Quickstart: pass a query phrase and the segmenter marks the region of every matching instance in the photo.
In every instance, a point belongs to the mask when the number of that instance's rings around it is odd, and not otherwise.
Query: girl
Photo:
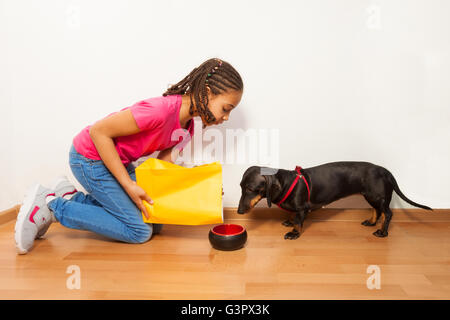
[[[172,131],[181,130],[190,138],[194,132],[194,124],[193,117],[200,116],[204,127],[221,123],[229,118],[230,113],[240,102],[243,91],[243,82],[238,72],[228,63],[219,59],[209,59],[191,72],[182,80],[168,89],[162,96],[144,100],[113,114],[83,129],[74,139],[69,154],[70,167],[75,177],[88,193],[77,192],[73,185],[64,177],[57,180],[50,189],[38,184],[30,188],[20,209],[15,228],[15,240],[18,253],[25,254],[32,248],[35,239],[43,236],[52,222],[58,222],[69,228],[92,231],[110,238],[129,243],[144,243],[161,230],[162,225],[143,223],[141,211],[148,217],[143,201],[153,204],[152,200],[136,182],[135,169],[131,162],[159,150],[158,159],[174,162],[183,147],[171,139]]]

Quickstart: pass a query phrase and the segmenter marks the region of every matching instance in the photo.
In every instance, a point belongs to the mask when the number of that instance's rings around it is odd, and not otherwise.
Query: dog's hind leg
[[[383,213],[383,219],[381,229],[379,229],[375,232],[372,234],[378,237],[387,237],[388,235],[388,228],[393,215],[391,209],[388,207],[386,207]]]
[[[372,217],[369,219],[362,222],[361,224],[365,226],[375,226],[382,213],[381,207],[380,204],[377,203],[377,201],[370,199],[368,196],[364,195],[365,198],[368,203],[375,209],[372,214]]]
[[[382,211],[378,209],[374,209],[371,218],[362,222],[361,224],[365,226],[375,226],[377,222],[381,215]]]
[[[382,204],[381,205],[383,209],[381,229],[379,229],[375,232],[372,234],[378,237],[387,237],[388,235],[388,228],[393,215],[393,214],[389,206],[391,201],[392,195],[392,189],[388,189],[385,194],[385,198],[382,200]]]

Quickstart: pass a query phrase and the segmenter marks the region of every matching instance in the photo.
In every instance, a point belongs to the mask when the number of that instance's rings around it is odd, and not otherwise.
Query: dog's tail
[[[398,185],[396,180],[392,174],[392,173],[388,171],[389,173],[389,180],[393,186],[393,187],[395,191],[403,200],[412,205],[416,207],[417,207],[428,210],[433,210],[433,209],[427,206],[419,204],[409,199],[403,194]]]

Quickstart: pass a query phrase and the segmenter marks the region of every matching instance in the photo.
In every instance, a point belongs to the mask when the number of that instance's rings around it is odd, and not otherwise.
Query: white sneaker
[[[46,202],[46,197],[52,193],[51,189],[49,189],[39,184],[31,186],[27,192],[23,203],[19,211],[15,227],[15,241],[17,250],[19,254],[26,254],[32,248],[35,239],[39,231],[46,227],[48,223],[50,223],[56,219],[48,208]]]
[[[72,183],[71,184],[66,176],[60,176],[55,180],[53,184],[52,189],[55,194],[56,197],[62,197],[68,200],[69,199],[77,192],[78,192],[76,188],[74,187]]]
[[[62,197],[67,200],[71,198],[77,191],[75,187],[70,183],[66,176],[61,176],[56,179],[52,185],[52,188],[53,194],[50,194],[50,196],[58,197]],[[46,225],[43,226],[36,236],[36,240],[40,238],[45,234],[52,223],[57,221],[54,217],[53,213],[52,215],[54,219],[54,220],[49,221]],[[51,199],[47,199],[50,200],[51,202]]]

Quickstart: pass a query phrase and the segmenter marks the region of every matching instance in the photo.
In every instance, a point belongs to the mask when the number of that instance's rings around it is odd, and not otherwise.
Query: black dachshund
[[[306,214],[323,206],[342,198],[355,194],[362,194],[367,201],[375,210],[371,218],[361,223],[365,226],[375,226],[381,215],[382,223],[381,229],[373,233],[377,237],[388,237],[388,227],[393,214],[389,207],[394,190],[403,200],[414,206],[428,210],[433,210],[426,206],[416,203],[409,199],[401,192],[393,175],[386,168],[365,162],[333,162],[310,168],[295,170],[274,169],[266,167],[252,166],[245,171],[241,183],[242,193],[237,213],[244,214],[254,207],[262,198],[266,197],[269,208],[273,202],[284,209],[294,213],[293,223],[288,220],[282,223],[286,226],[294,226],[293,230],[285,235],[285,239],[295,239],[299,237]],[[288,192],[295,181],[297,182],[289,195]],[[287,194],[289,196],[281,203]]]

